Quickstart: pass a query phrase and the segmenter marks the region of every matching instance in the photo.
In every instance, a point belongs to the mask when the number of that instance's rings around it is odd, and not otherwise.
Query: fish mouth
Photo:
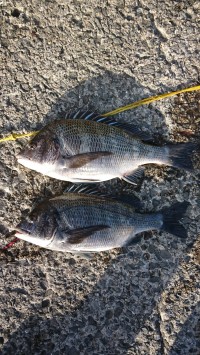
[[[16,228],[15,226],[15,236],[20,239],[22,239],[29,242],[31,238],[31,231],[26,229],[22,227],[17,226]]]
[[[38,163],[30,158],[28,157],[24,157],[23,154],[19,154],[18,156],[17,154],[17,160],[19,164],[23,166],[32,170],[38,171],[36,170],[38,170],[40,166],[38,166]]]
[[[40,238],[39,236],[34,236],[32,233],[32,232],[34,225],[33,225],[32,229],[28,230],[26,229],[28,228],[18,225],[15,229],[15,236],[18,238],[30,243],[37,245],[41,247],[48,248],[48,247],[51,243],[54,237],[54,233],[51,239]]]
[[[27,230],[24,230],[20,228],[15,228],[15,236],[20,239],[24,240],[28,242],[31,242],[32,236],[31,238],[31,233],[26,231]]]
[[[16,229],[15,237],[16,236],[18,238],[35,245],[42,247],[47,248],[50,243],[50,241],[48,240],[33,236],[32,236],[30,232],[24,231],[20,229]]]
[[[20,235],[25,235],[23,234],[30,235],[31,235],[31,232],[26,230],[26,229],[21,228],[17,227],[16,226],[15,231],[16,233]]]
[[[24,166],[28,165],[26,164],[31,160],[26,158],[22,155],[24,154],[21,154],[21,153],[17,155],[16,158],[18,163]]]
[[[20,224],[15,227],[15,233],[16,237],[19,237],[17,238],[22,239],[29,242],[32,238],[31,234],[33,229],[33,225],[28,224],[24,226],[23,226]]]
[[[21,150],[16,156],[17,161],[26,159],[27,160],[28,159],[29,161],[29,157],[27,157],[24,150]]]
[[[23,165],[25,163],[26,163],[31,160],[30,158],[26,157],[22,154],[21,153],[17,155],[16,158],[18,162],[19,163]]]
[[[31,235],[32,231],[33,233],[34,223],[32,223],[25,221],[26,222],[21,222],[17,225],[15,229],[17,232],[22,234],[27,233],[25,234]]]

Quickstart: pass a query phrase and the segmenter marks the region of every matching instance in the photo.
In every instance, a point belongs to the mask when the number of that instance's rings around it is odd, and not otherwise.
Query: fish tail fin
[[[193,163],[192,160],[192,154],[193,152],[200,153],[200,143],[197,143],[189,142],[187,143],[170,144],[166,146],[168,149],[168,160],[167,164],[172,166],[175,167],[184,169],[187,171],[193,171],[194,169]]]
[[[173,205],[169,208],[164,209],[162,212],[163,218],[163,222],[162,227],[161,229],[183,239],[187,237],[187,232],[185,228],[180,222],[180,221],[183,217],[184,216],[187,209],[190,204],[188,202],[184,202],[180,203],[178,202]]]

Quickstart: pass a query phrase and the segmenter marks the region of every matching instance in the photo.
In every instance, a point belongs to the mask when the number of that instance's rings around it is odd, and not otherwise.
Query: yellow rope
[[[10,135],[0,139],[0,142],[13,141],[15,141],[17,139],[26,137],[35,135],[35,134],[39,132],[40,131],[33,131],[33,132],[22,134],[15,134],[13,133]]]
[[[200,90],[200,85],[196,86],[195,86],[188,88],[183,89],[168,93],[166,93],[148,98],[143,99],[130,104],[125,106],[123,106],[107,113],[103,114],[101,115],[105,117],[106,117],[118,114],[125,111],[147,104],[166,98],[179,94],[186,92],[188,92]],[[22,134],[14,134],[14,133],[6,137],[0,139],[0,142],[12,141],[17,139],[35,135],[35,134],[39,132],[40,131],[33,131],[33,132]]]
[[[116,109],[112,111],[102,115],[103,116],[108,117],[106,116],[111,116],[134,108],[138,107],[142,105],[151,103],[162,99],[176,95],[182,93],[187,92],[200,90],[200,85],[199,85],[197,86],[196,86],[179,90],[173,92],[161,94],[162,95],[152,96],[153,97],[143,99],[130,104]]]

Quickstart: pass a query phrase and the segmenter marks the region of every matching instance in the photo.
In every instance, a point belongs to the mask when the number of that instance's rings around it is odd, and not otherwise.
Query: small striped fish
[[[138,234],[144,231],[157,230],[163,230],[179,237],[185,238],[187,233],[183,225],[179,221],[183,216],[189,204],[187,202],[177,203],[170,208],[162,210],[158,213],[143,214],[135,212],[135,206],[138,207],[138,201],[132,200],[120,201],[96,194],[95,190],[86,188],[85,190],[77,186],[74,191],[72,190],[58,197],[53,198],[39,205],[30,215],[26,221],[20,223],[17,227],[16,237],[45,248],[58,251],[77,253],[92,252],[98,252],[108,250],[133,244],[138,242],[139,238]]]

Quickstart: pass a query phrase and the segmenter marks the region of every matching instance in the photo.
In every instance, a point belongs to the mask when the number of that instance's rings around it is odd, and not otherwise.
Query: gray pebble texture
[[[95,254],[90,261],[76,256],[46,250],[21,241],[5,252],[0,252],[0,346],[2,355],[43,355],[47,354],[86,355],[144,355],[150,354],[178,355],[199,354],[200,344],[200,251],[200,193],[199,189],[200,173],[199,157],[194,157],[195,171],[190,173],[168,167],[148,166],[145,170],[145,175],[135,187],[117,179],[101,184],[101,190],[113,193],[122,191],[139,197],[142,202],[142,212],[155,212],[176,202],[187,201],[191,204],[182,222],[188,231],[188,239],[181,240],[165,232],[142,233],[140,243],[126,249]],[[104,113],[142,98],[198,84],[199,76],[199,37],[200,3],[193,0],[168,1],[120,0],[95,1],[29,0],[1,0],[1,52],[0,56],[2,97],[1,102],[0,136],[14,132],[26,132],[39,129],[46,123],[65,116],[68,110],[85,107]],[[14,142],[0,143],[0,244],[4,245],[12,239],[6,235],[32,207],[45,198],[61,193],[69,184],[46,177],[18,165],[16,155],[28,140],[22,139]],[[200,133],[199,92],[191,92],[119,114],[116,119],[134,123],[153,134],[157,143],[193,141]]]

